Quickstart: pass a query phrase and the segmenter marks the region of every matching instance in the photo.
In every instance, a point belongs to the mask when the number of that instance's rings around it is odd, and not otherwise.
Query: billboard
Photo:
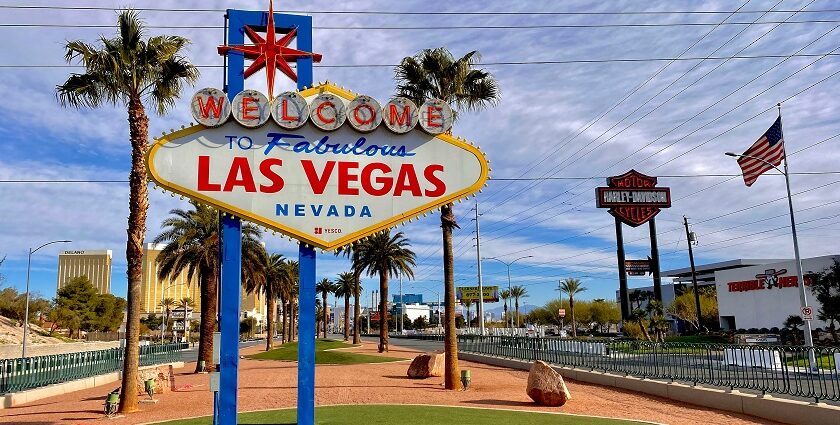
[[[476,286],[472,287],[456,287],[456,298],[461,302],[468,300],[475,302],[479,301],[479,288]],[[483,296],[484,302],[499,302],[499,286],[483,286]]]
[[[611,214],[632,227],[636,227],[645,223],[658,214],[662,208],[670,208],[671,204],[670,187],[656,187],[657,178],[645,175],[635,170],[631,170],[625,174],[607,178],[608,187],[596,187],[596,207],[601,208],[608,208]]]
[[[160,137],[150,150],[146,159],[150,175],[159,186],[321,248],[331,250],[401,223],[477,192],[487,183],[489,168],[484,154],[471,144],[446,133],[452,123],[452,112],[446,104],[432,99],[418,107],[406,99],[397,98],[381,106],[373,98],[355,94],[331,84],[325,84],[305,90],[280,94],[272,101],[254,90],[244,90],[231,102],[217,89],[203,89],[193,97],[193,111],[203,123]]]

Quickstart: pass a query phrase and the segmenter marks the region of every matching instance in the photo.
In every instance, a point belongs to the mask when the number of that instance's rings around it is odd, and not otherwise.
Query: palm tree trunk
[[[453,210],[453,204],[449,203],[441,208],[441,222],[443,241],[443,248],[445,295],[445,358],[445,389],[452,390],[461,390],[460,373],[458,363],[458,353],[455,314],[455,306],[456,300],[454,282],[454,264],[452,242],[452,230],[457,227],[456,219]]]
[[[516,325],[517,329],[520,325],[519,303],[519,299],[518,296],[515,300],[515,313],[516,319],[515,317]]]
[[[576,338],[576,322],[574,308],[574,303],[572,295],[570,295],[570,301],[569,303],[570,307],[570,311],[572,326],[572,336]]]
[[[276,313],[275,300],[274,296],[267,293],[266,295],[267,301],[267,307],[266,330],[267,335],[266,338],[266,351],[272,350],[273,345],[274,323],[274,317]]]
[[[296,323],[296,319],[297,309],[294,300],[293,300],[291,304],[291,315],[290,330],[290,334],[293,342],[296,338],[297,334]]]
[[[345,293],[344,300],[344,325],[343,340],[348,342],[349,338],[349,326],[350,322],[349,319],[350,299],[350,295]]]
[[[382,266],[379,271],[380,289],[380,325],[379,334],[380,332],[378,351],[380,353],[389,351],[388,342],[388,328],[387,311],[388,289],[388,269]]]
[[[148,203],[148,195],[147,172],[144,159],[148,146],[148,119],[139,95],[133,95],[128,104],[128,117],[132,149],[131,168],[129,177],[130,183],[129,214],[127,226],[127,243],[126,248],[127,270],[127,310],[124,360],[122,382],[122,391],[120,397],[119,412],[126,413],[137,411],[139,400],[137,392],[137,374],[139,366],[139,346],[140,312],[142,300],[141,288],[142,278],[142,246],[145,238]]]
[[[216,269],[212,267],[208,267],[200,271],[201,287],[201,316],[199,340],[198,359],[196,366],[195,373],[203,372],[201,361],[203,361],[205,368],[212,364],[213,338],[213,333],[215,329],[217,310],[217,276]]]
[[[354,266],[354,309],[353,332],[353,344],[356,345],[360,344],[360,330],[361,326],[360,322],[361,310],[360,291],[361,293],[360,282],[360,278],[361,270],[357,270]]]

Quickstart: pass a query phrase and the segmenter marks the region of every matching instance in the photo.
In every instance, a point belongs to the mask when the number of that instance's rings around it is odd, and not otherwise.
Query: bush
[[[623,328],[623,332],[625,336],[635,339],[640,340],[644,339],[644,336],[638,323],[634,322],[625,322]]]

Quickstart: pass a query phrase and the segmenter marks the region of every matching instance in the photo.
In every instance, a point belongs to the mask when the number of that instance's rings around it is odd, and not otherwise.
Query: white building
[[[800,316],[800,297],[795,263],[792,259],[777,262],[725,270],[714,271],[714,280],[716,285],[720,321],[722,329],[780,328],[787,317],[793,315]],[[820,305],[809,288],[812,275],[822,273],[833,264],[833,259],[840,259],[840,255],[802,259],[803,274],[805,279],[807,302],[815,312],[811,328],[826,328],[828,324],[816,318]]]

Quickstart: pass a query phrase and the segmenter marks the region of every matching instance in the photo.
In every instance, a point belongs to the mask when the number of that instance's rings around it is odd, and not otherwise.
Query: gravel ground
[[[434,404],[560,412],[651,421],[670,424],[749,424],[772,423],[757,418],[684,404],[623,390],[567,380],[573,399],[561,408],[547,408],[534,405],[525,393],[527,372],[462,361],[460,367],[472,370],[473,385],[467,392],[450,392],[443,389],[442,378],[410,380],[405,377],[408,361],[403,362],[360,365],[320,366],[316,367],[316,404],[321,405],[346,404]],[[177,371],[176,386],[181,390],[160,395],[158,404],[141,404],[142,412],[115,419],[103,419],[102,405],[105,395],[119,384],[116,383],[41,400],[16,408],[0,410],[0,423],[12,423],[24,425],[57,424],[135,424],[180,418],[208,415],[212,413],[212,397],[208,389],[208,375],[190,375],[195,366],[188,365]],[[294,407],[296,398],[296,363],[242,359],[240,365],[239,411]],[[418,352],[414,349],[396,346],[392,340],[389,356],[411,358]],[[377,356],[375,344],[368,342],[352,351]],[[242,350],[243,355],[259,352],[260,347],[249,347]]]

